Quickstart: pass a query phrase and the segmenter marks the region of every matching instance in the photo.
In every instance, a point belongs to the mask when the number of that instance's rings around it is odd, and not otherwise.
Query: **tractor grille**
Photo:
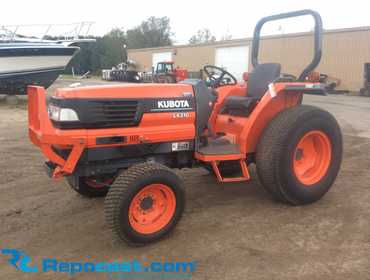
[[[138,125],[143,114],[139,100],[121,99],[111,99],[107,100],[101,99],[61,99],[51,98],[51,103],[62,108],[70,108],[77,112],[80,121],[72,122],[57,122],[53,121],[54,126],[63,129],[75,129],[84,128],[91,129],[125,127],[130,127]]]
[[[101,100],[97,101],[89,101],[94,104],[91,109],[91,113],[89,117],[94,124],[94,127],[124,127],[133,126],[137,124],[138,118],[137,114],[138,110],[138,101],[130,100]]]
[[[183,97],[164,98],[118,99],[77,98],[56,98],[52,97],[49,101],[49,103],[62,108],[69,108],[75,111],[78,115],[79,121],[52,121],[54,126],[61,129],[79,129],[84,128],[88,129],[111,128],[120,128],[138,126],[142,118],[145,113],[170,112],[175,112],[172,110],[164,108],[163,111],[159,110],[158,101],[184,100]],[[193,111],[195,106],[193,98],[186,98],[188,106],[185,110],[189,111]],[[178,108],[179,112],[184,110],[184,108]]]

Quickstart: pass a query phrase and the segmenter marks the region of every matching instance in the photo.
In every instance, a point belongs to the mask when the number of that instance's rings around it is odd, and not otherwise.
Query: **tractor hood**
[[[185,97],[190,98],[194,96],[192,84],[150,84],[133,84],[111,85],[88,86],[84,87],[77,87],[57,89],[53,97],[55,98],[76,99],[82,99],[86,98],[91,99],[110,99],[108,98],[117,99],[135,99],[158,98],[178,98]]]
[[[112,85],[66,88],[58,89],[54,95],[49,99],[49,113],[54,126],[61,129],[84,128],[92,129],[97,128],[118,128],[139,126],[144,114],[171,113],[171,115],[165,117],[166,121],[173,119],[173,113],[179,112],[184,113],[195,112],[195,101],[192,84],[123,84],[121,85]]]

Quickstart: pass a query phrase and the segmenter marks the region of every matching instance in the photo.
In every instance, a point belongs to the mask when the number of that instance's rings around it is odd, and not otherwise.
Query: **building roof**
[[[249,36],[248,38],[244,38],[227,40],[210,42],[203,43],[189,44],[184,44],[168,46],[148,48],[128,49],[128,52],[143,51],[152,51],[159,50],[157,51],[170,50],[180,48],[198,47],[205,46],[222,46],[224,45],[229,46],[236,45],[234,46],[240,45],[247,44],[251,42],[253,38]],[[353,32],[370,31],[370,26],[362,26],[360,27],[344,28],[338,29],[324,30],[324,34],[346,33]],[[296,37],[309,36],[313,34],[313,32],[302,32],[298,33],[282,34],[275,35],[261,36],[261,39],[275,39]]]

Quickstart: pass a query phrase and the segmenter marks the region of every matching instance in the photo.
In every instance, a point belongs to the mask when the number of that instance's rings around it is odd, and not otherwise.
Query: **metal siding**
[[[323,37],[323,54],[321,62],[317,70],[334,77],[341,79],[342,82],[340,88],[353,91],[357,91],[362,87],[363,81],[363,71],[364,63],[370,62],[370,28],[356,28],[356,30],[352,29],[326,32]],[[298,75],[305,65],[309,63],[313,55],[313,40],[312,35],[301,34],[299,35],[290,35],[283,37],[264,38],[261,44],[260,57],[260,62],[280,62],[282,65],[282,71],[288,73]],[[249,46],[251,43],[250,39],[243,39],[211,44],[189,46],[176,46],[169,48],[165,48],[133,50],[129,50],[129,58],[139,62],[139,70],[143,71],[151,67],[152,52],[167,51],[173,51],[177,54],[172,56],[176,65],[185,68],[191,71],[198,71],[206,64],[215,64],[215,49],[219,47],[238,46]]]
[[[176,48],[177,55],[174,58],[175,65],[180,67],[185,68],[189,71],[193,72],[198,71],[206,64],[213,64],[216,62],[214,61],[215,55],[215,50],[214,46],[210,45],[203,46],[194,46],[188,47]]]
[[[172,52],[170,51],[166,52],[154,52],[152,55],[152,67],[155,68],[156,68],[158,63],[161,62],[171,62],[172,60]]]
[[[215,61],[215,65],[223,68],[235,76],[239,80],[237,81],[242,81],[242,77],[244,72],[248,72],[249,60],[249,47],[245,46],[235,46],[229,47],[222,47],[216,48]]]
[[[151,71],[152,67],[152,54],[155,53],[151,51],[135,50],[128,50],[128,59],[133,60],[136,64],[136,66],[139,71],[143,71],[147,72]]]
[[[215,50],[214,46],[210,45],[206,45],[204,46],[188,46],[179,48],[175,46],[170,48],[162,49],[152,49],[128,50],[128,57],[137,63],[137,69],[140,71],[151,71],[152,59],[153,53],[164,52],[172,51],[172,59],[174,62],[176,67],[186,68],[189,72],[196,72],[200,70],[205,64],[214,64]]]
[[[362,87],[363,81],[363,71],[364,63],[370,62],[370,31],[359,31],[355,32],[349,32],[324,34],[323,43],[323,54],[320,64],[316,70],[341,80],[341,84],[339,88],[353,91],[357,91]],[[261,44],[261,62],[265,62],[269,61],[282,63],[282,72],[298,75],[305,65],[309,63],[313,55],[313,36],[300,36],[302,37],[269,39],[264,40]]]

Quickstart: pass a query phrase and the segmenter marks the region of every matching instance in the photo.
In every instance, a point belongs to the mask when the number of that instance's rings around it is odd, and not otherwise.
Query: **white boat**
[[[3,43],[0,46],[0,93],[11,94],[26,94],[26,85],[39,85],[47,88],[54,82],[58,75],[62,73],[69,62],[79,49],[78,47],[68,47],[57,44]]]
[[[62,40],[57,41],[33,38],[20,37],[16,35],[18,27],[11,31],[3,27],[3,35],[0,35],[0,94],[26,94],[26,89],[27,85],[39,85],[46,88],[50,86],[65,69],[68,64],[79,49],[75,44],[81,42],[87,42],[96,41],[93,39],[80,39],[78,35],[74,37],[66,37]]]

